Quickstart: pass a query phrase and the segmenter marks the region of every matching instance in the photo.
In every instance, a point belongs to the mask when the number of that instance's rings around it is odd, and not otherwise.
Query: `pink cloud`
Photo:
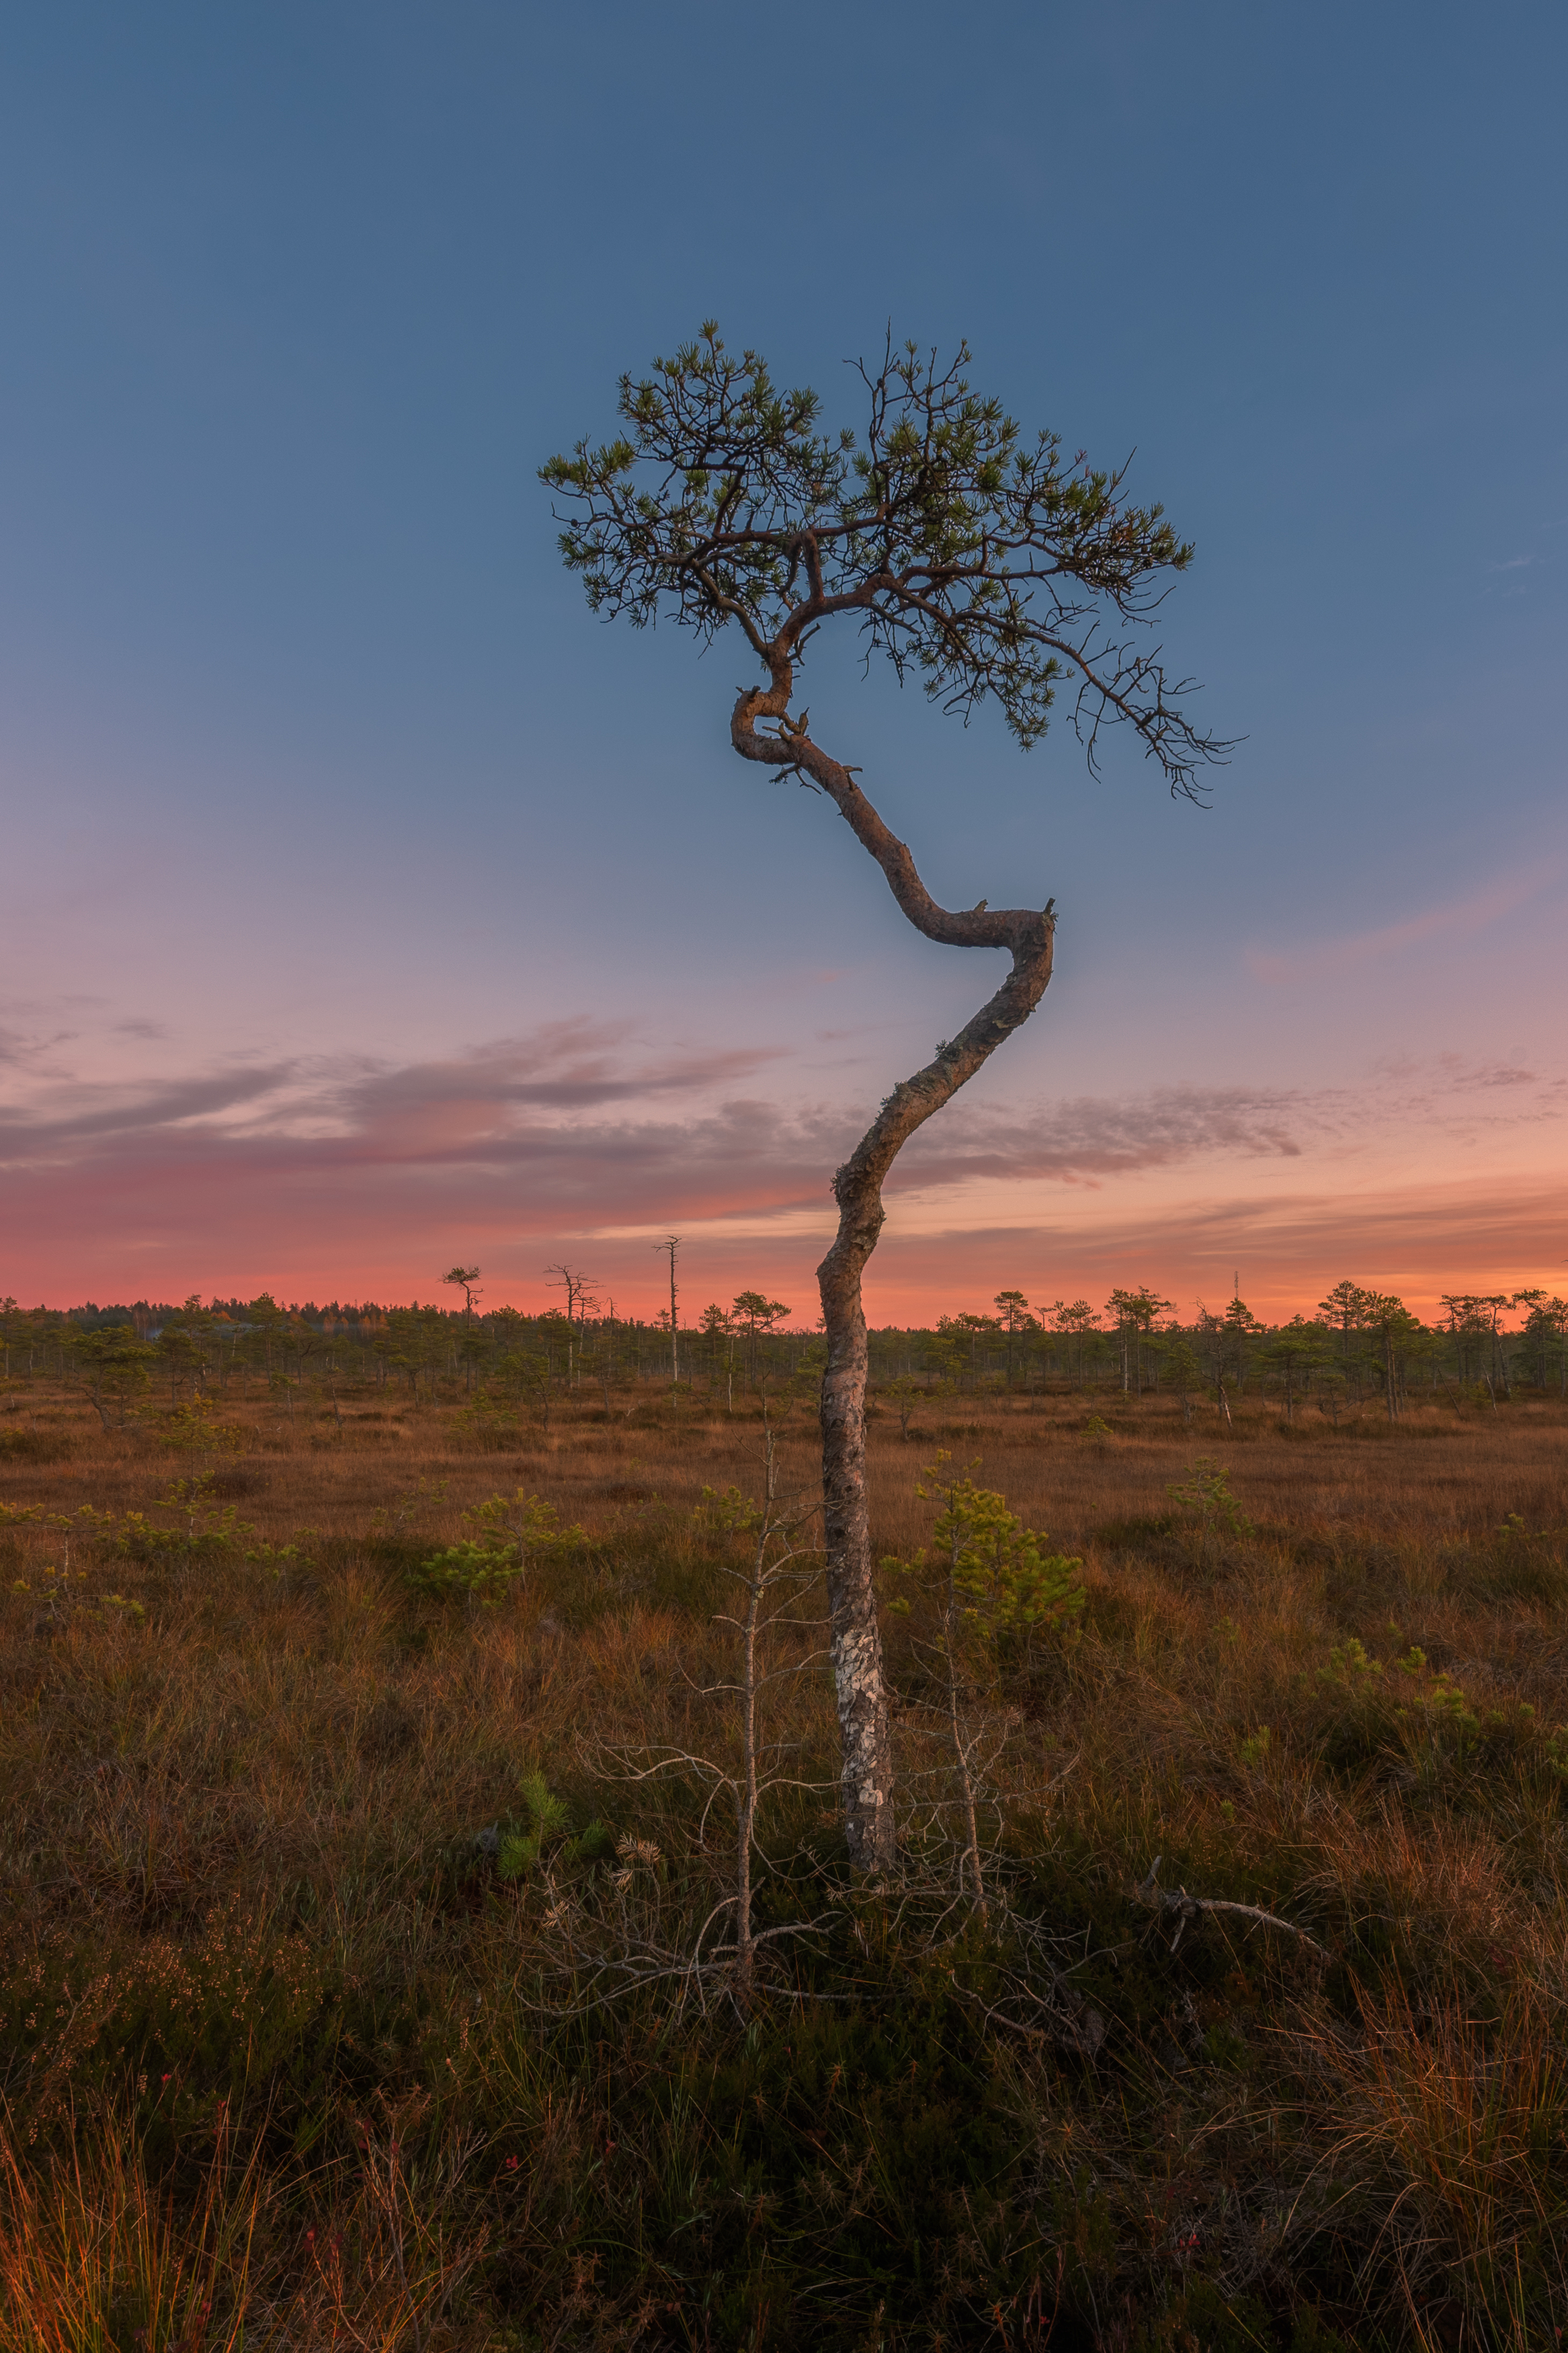
[[[912,1299],[976,1305],[999,1288],[1019,1286],[1037,1303],[1081,1294],[1100,1303],[1113,1284],[1151,1283],[1190,1316],[1200,1297],[1212,1305],[1229,1297],[1234,1273],[1253,1312],[1283,1315],[1311,1308],[1342,1276],[1401,1295],[1414,1311],[1433,1315],[1445,1290],[1519,1290],[1532,1282],[1568,1293],[1568,1196],[1559,1185],[1489,1179],[1413,1186],[1404,1183],[1354,1192],[1324,1189],[1267,1197],[1229,1190],[1205,1200],[1163,1205],[1153,1217],[1125,1202],[1087,1225],[1050,1222],[902,1237],[892,1218],[868,1275],[870,1312],[898,1321],[898,1303]]]
[[[80,1299],[276,1289],[289,1296],[422,1295],[458,1254],[484,1263],[491,1301],[539,1299],[544,1262],[569,1251],[633,1307],[657,1288],[644,1229],[690,1229],[689,1284],[707,1297],[762,1282],[815,1319],[813,1271],[831,1226],[829,1176],[864,1125],[865,1106],[779,1103],[747,1088],[777,1050],[698,1051],[638,1042],[623,1027],[574,1021],[420,1062],[272,1063],[144,1080],[49,1078],[0,1120],[0,1291],[62,1304]],[[1373,1113],[1464,1135],[1561,1115],[1564,1082],[1510,1064],[1475,1065],[1447,1056],[1339,1091],[1178,1086],[1023,1108],[956,1103],[911,1144],[889,1190],[889,1223],[869,1282],[876,1314],[930,1314],[991,1282],[1060,1293],[1101,1280],[1209,1290],[1239,1260],[1310,1287],[1325,1266],[1396,1289],[1399,1265],[1442,1288],[1479,1280],[1482,1262],[1549,1280],[1564,1214],[1523,1183],[1457,1194],[1439,1216],[1430,1185],[1415,1202],[1352,1198],[1349,1162]],[[1018,1187],[1019,1212],[997,1221],[996,1181]],[[1072,1213],[1055,1209],[1041,1186],[1074,1187]],[[1215,1198],[1208,1209],[1174,1198],[1199,1181]]]
[[[1249,945],[1245,960],[1254,978],[1272,986],[1335,976],[1439,934],[1468,937],[1530,899],[1556,878],[1555,864],[1548,869],[1498,878],[1463,898],[1434,906],[1398,923],[1331,939],[1280,955]]]

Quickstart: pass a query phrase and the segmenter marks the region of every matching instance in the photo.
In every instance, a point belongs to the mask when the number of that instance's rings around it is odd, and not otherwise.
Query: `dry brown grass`
[[[631,1784],[628,1758],[730,1740],[714,1547],[694,1519],[704,1488],[756,1487],[758,1422],[655,1395],[576,1405],[481,1451],[455,1401],[411,1412],[366,1398],[293,1420],[241,1405],[244,1451],[219,1462],[216,1496],[254,1532],[190,1558],[116,1553],[80,1514],[148,1512],[174,1472],[154,1419],[110,1436],[66,1394],[35,1399],[27,1426],[55,1460],[0,1457],[0,1502],[72,1520],[7,1525],[0,1683],[0,2070],[10,2118],[0,2144],[0,2311],[19,2347],[110,2344],[133,2308],[152,2344],[368,2343],[708,2343],[860,2339],[878,2297],[847,2283],[816,2304],[782,2266],[788,2232],[763,2157],[713,2137],[761,2026],[715,2019],[667,1986],[583,2020],[593,1952],[677,1951],[723,1883],[721,1848],[696,1844],[704,1790],[689,1775]],[[975,2082],[1014,2202],[950,2222],[945,2272],[883,2316],[887,2342],[1035,2343],[1087,2344],[1290,2342],[1310,2314],[1353,2343],[1536,2346],[1568,2317],[1563,2257],[1568,1886],[1557,1728],[1568,1722],[1568,1419],[1537,1404],[1286,1430],[1245,1407],[1229,1432],[1155,1402],[1113,1408],[1056,1398],[951,1400],[872,1425],[877,1548],[908,1554],[930,1527],[914,1476],[941,1445],[1082,1562],[1089,1596],[1081,1637],[1012,1669],[995,1868],[1016,1916],[1060,1939],[1111,2025],[1094,2066],[986,2017],[993,1962],[973,1953]],[[937,1839],[894,1904],[906,1960],[863,1917],[841,1959],[781,1961],[766,2034],[784,2075],[803,2064],[797,1996],[868,1984],[954,1985],[950,1854]],[[476,1862],[473,1831],[515,1812],[524,1768],[659,1852],[621,1886],[500,1889]],[[587,1534],[493,1612],[419,1598],[405,1569],[463,1532],[463,1511],[521,1485]],[[1157,1854],[1164,1885],[1265,1905],[1333,1948],[1327,1978],[1285,1937],[1205,1927],[1173,1955],[1129,1903]],[[724,2276],[752,2282],[721,2324],[701,2305],[701,2253],[665,2261],[660,2240],[733,2162],[761,2200]],[[781,1802],[772,1835],[782,1918],[837,1887],[831,1800],[805,1794]],[[840,2236],[887,2145],[823,2124],[797,2197]],[[1224,1464],[1252,1533],[1201,1546],[1167,1493],[1201,1451]],[[805,1779],[832,1773],[832,1694],[812,1672],[779,1704]],[[783,1485],[812,1483],[815,1433],[799,1404],[781,1433]],[[912,1713],[900,1721],[910,1771],[942,1771]],[[888,2187],[863,2209],[897,2240]],[[417,2154],[393,2156],[392,2102]]]

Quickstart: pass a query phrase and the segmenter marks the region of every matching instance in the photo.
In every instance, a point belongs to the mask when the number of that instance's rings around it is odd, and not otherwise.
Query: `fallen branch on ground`
[[[1257,1924],[1276,1928],[1296,1938],[1325,1963],[1332,1956],[1302,1928],[1256,1905],[1229,1900],[1199,1898],[1190,1895],[1184,1888],[1172,1892],[1159,1888],[1156,1878],[1163,1858],[1156,1856],[1146,1880],[1134,1890],[1135,1899],[1154,1908],[1164,1918],[1173,1917],[1177,1925],[1169,1948],[1174,1953],[1189,1923],[1203,1914],[1238,1915]]]

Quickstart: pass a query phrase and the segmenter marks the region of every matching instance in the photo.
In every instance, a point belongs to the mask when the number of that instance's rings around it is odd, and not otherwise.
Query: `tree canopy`
[[[910,342],[875,369],[856,365],[868,405],[863,431],[825,429],[819,396],[806,387],[781,392],[757,353],[730,353],[712,322],[644,377],[619,380],[620,435],[550,459],[541,477],[567,504],[559,545],[595,610],[644,626],[667,614],[707,639],[732,620],[770,670],[798,660],[816,626],[837,614],[857,616],[864,640],[945,708],[965,717],[992,695],[1021,745],[1044,735],[1062,681],[1075,692],[1070,719],[1094,765],[1102,728],[1130,723],[1175,791],[1196,797],[1202,766],[1229,748],[1194,727],[1176,702],[1193,681],[1169,679],[1159,650],[1131,632],[1153,619],[1167,575],[1186,568],[1192,554],[1157,505],[1139,506],[1123,498],[1126,468],[1098,470],[1048,429],[1028,436],[999,402],[971,391],[966,344],[945,364]],[[789,763],[789,725],[781,722],[781,765]]]

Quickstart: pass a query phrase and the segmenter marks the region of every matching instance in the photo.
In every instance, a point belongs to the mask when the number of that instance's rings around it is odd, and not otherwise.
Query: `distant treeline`
[[[821,1335],[791,1324],[788,1305],[748,1290],[671,1330],[668,1310],[650,1321],[614,1315],[574,1276],[560,1308],[531,1315],[512,1308],[485,1310],[468,1285],[464,1304],[279,1303],[267,1293],[254,1298],[26,1311],[0,1300],[3,1379],[11,1390],[42,1377],[79,1381],[105,1421],[122,1420],[136,1392],[164,1382],[172,1404],[189,1393],[266,1388],[292,1411],[296,1396],[398,1389],[415,1401],[459,1398],[481,1414],[533,1398],[547,1419],[552,1398],[604,1391],[662,1380],[721,1394],[727,1404],[764,1386],[813,1384],[824,1362]],[[871,1334],[872,1383],[899,1394],[1074,1388],[1175,1395],[1277,1395],[1289,1417],[1298,1398],[1357,1405],[1378,1398],[1393,1418],[1414,1394],[1448,1390],[1508,1399],[1519,1387],[1568,1397],[1568,1301],[1540,1290],[1443,1296],[1441,1317],[1425,1324],[1394,1298],[1345,1280],[1309,1314],[1266,1324],[1240,1299],[1185,1324],[1150,1289],[1114,1289],[1101,1308],[1083,1300],[1032,1305],[1020,1291],[999,1292],[988,1311],[941,1316],[932,1327],[885,1327]]]

